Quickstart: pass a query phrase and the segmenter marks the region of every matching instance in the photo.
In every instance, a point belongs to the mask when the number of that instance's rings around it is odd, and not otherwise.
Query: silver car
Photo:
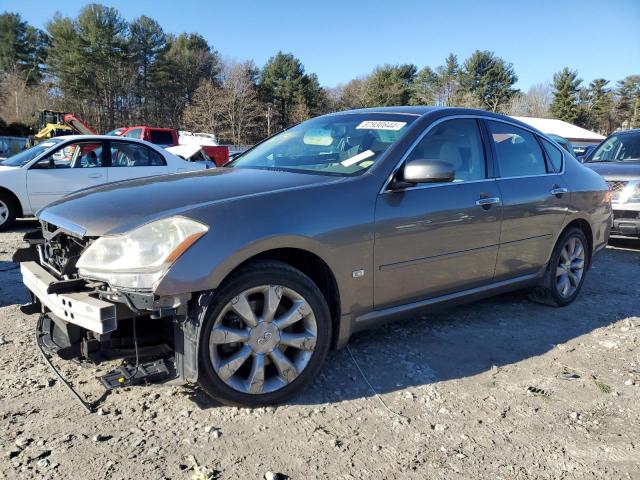
[[[225,168],[110,184],[74,194],[39,211],[42,231],[26,235],[39,257],[21,264],[24,282],[48,320],[44,332],[68,353],[131,357],[133,351],[173,352],[177,374],[186,381],[199,383],[211,396],[226,404],[253,406],[282,402],[300,389],[317,374],[329,350],[344,346],[353,333],[394,319],[414,317],[437,306],[473,300],[511,290],[531,289],[534,300],[563,307],[577,298],[594,255],[606,245],[611,227],[610,194],[606,182],[537,130],[506,116],[464,108],[392,107],[342,112],[315,118],[277,134],[245,152]]]

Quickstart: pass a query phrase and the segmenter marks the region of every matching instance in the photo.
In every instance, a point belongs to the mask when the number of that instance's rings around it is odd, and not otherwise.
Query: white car
[[[54,137],[0,162],[0,230],[10,227],[17,217],[24,217],[33,215],[44,206],[72,192],[106,183],[142,177],[199,170],[203,170],[207,167],[202,163],[186,161],[160,147],[141,140],[109,136],[87,135]]]
[[[200,163],[206,166],[206,168],[215,168],[216,166],[215,162],[205,153],[201,146],[194,144],[187,144],[169,147],[166,147],[166,150],[175,155],[187,161]]]

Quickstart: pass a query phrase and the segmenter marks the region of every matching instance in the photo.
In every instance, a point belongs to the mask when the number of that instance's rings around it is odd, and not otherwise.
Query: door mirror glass
[[[403,168],[402,177],[403,181],[410,184],[427,183],[450,182],[454,181],[455,175],[453,165],[445,160],[412,159],[408,161]]]
[[[39,161],[32,166],[33,169],[51,169],[55,168],[55,164],[54,160],[52,156],[49,156]]]

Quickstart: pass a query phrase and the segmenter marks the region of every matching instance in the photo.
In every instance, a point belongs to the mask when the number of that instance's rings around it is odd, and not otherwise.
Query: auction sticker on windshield
[[[342,165],[346,167],[350,166],[363,161],[372,156],[376,154],[374,152],[370,150],[366,150],[366,151],[360,153],[341,162]]]
[[[390,121],[364,121],[359,124],[356,128],[357,129],[382,130],[387,130],[398,131],[406,125],[406,122]]]

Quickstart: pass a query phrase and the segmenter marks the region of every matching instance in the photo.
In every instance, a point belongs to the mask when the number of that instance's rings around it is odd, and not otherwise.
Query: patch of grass
[[[610,394],[612,390],[610,386],[604,383],[594,379],[593,381],[596,386],[601,393],[606,394]]]

